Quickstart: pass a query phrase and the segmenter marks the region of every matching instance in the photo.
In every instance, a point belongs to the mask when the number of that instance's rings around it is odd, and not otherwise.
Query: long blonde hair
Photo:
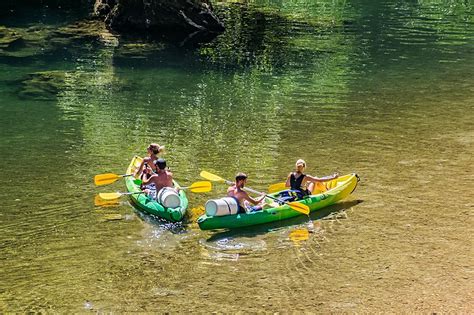
[[[155,143],[151,143],[148,148],[149,149],[153,152],[154,155],[158,154],[163,151],[165,147]]]

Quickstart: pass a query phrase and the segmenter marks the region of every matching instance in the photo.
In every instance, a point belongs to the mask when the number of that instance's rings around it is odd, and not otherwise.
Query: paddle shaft
[[[244,187],[243,190],[257,194],[262,195],[262,192],[257,191],[253,189],[246,187]],[[270,198],[274,200],[286,203],[286,202],[270,195],[266,194],[265,195],[265,196]],[[234,183],[228,180],[225,180],[224,178],[225,183],[229,185],[233,185]]]
[[[197,188],[195,187],[191,186],[187,186],[185,187],[177,187],[181,190],[183,190]],[[200,187],[196,187],[198,188]]]
[[[145,193],[145,191],[141,191],[137,192],[132,192],[120,193],[123,195],[127,195],[138,194]]]

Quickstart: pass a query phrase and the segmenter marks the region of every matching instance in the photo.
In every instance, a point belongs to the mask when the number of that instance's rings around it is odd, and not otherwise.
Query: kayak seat
[[[285,197],[281,197],[280,196],[279,201],[285,202],[289,202],[294,200],[296,198],[293,196],[283,196]]]
[[[308,197],[301,192],[296,190],[286,190],[281,192],[277,195],[278,200],[276,201],[280,204],[284,204],[284,203],[302,199],[303,199],[306,197]]]
[[[263,206],[251,206],[253,207],[248,207],[246,212],[249,213],[255,212],[263,210]]]
[[[328,188],[327,188],[325,184],[321,182],[317,182],[314,186],[312,193],[314,195],[319,194],[323,192],[327,191]]]
[[[331,189],[335,187],[336,187],[337,183],[337,181],[333,180],[332,180],[326,183],[326,185],[327,189]]]

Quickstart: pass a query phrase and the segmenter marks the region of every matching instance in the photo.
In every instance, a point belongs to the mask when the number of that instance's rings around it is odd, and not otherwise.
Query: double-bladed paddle
[[[284,201],[284,203],[289,205],[292,209],[306,215],[309,215],[310,210],[308,206],[296,201],[290,202],[288,202]],[[220,176],[210,173],[206,171],[201,171],[200,176],[211,181],[223,182],[229,185],[233,185],[233,182],[220,177]],[[257,194],[263,194],[260,192],[247,187],[244,187],[243,189],[250,192]],[[277,198],[267,194],[265,194],[265,196],[278,201],[282,202],[281,200]]]
[[[212,187],[212,183],[208,181],[201,181],[193,183],[189,186],[185,187],[177,187],[181,190],[189,190],[194,193],[202,193],[211,191]],[[125,195],[140,194],[145,192],[143,191],[139,191],[135,192],[125,192],[103,193],[99,193],[99,197],[104,200],[112,200],[117,199]]]
[[[129,176],[133,176],[133,174],[126,174],[120,175],[112,173],[108,173],[104,174],[99,174],[94,177],[94,182],[96,186],[100,186],[110,184],[116,181],[120,178],[128,177]]]
[[[286,187],[286,183],[282,182],[280,183],[278,183],[270,185],[268,189],[269,193],[279,192],[280,191],[288,189],[288,187]]]

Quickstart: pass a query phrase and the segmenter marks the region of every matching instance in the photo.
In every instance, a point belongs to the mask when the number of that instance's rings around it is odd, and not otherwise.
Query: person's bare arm
[[[309,175],[306,175],[305,178],[306,180],[314,183],[323,182],[329,181],[335,179],[339,177],[339,175],[338,173],[334,173],[334,174],[330,176],[324,177],[321,178]]]
[[[173,184],[173,174],[172,172],[168,172],[168,187],[171,187],[175,186]]]
[[[285,187],[290,187],[291,185],[290,181],[291,177],[291,174],[293,173],[289,173],[289,175],[287,177],[286,184],[285,182]]]
[[[144,160],[143,159],[139,167],[135,170],[134,175],[134,177],[137,177],[138,174],[140,174],[143,168],[144,164]]]
[[[151,163],[151,159],[148,157],[144,157],[140,165],[136,170],[134,174],[134,178],[135,177],[140,174],[141,174],[143,169],[144,169],[144,165],[147,164]]]
[[[145,175],[142,180],[142,185],[146,185],[154,182],[154,181],[157,176],[158,175],[154,174],[152,175],[147,179]],[[145,171],[148,172],[148,171],[149,170]]]
[[[254,205],[256,205],[260,203],[265,199],[265,195],[263,194],[260,199],[255,199],[251,197],[246,193],[245,194],[245,198],[243,198]]]

